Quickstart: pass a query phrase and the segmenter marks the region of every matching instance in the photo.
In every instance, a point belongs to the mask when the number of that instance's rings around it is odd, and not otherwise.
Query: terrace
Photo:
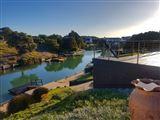
[[[131,82],[131,81],[136,79],[139,78],[143,78],[156,79],[160,80],[160,42],[158,41],[152,41],[151,45],[151,41],[148,41],[138,42],[137,41],[133,43],[129,42],[123,43],[123,52],[119,53],[118,52],[120,51],[115,51],[119,49],[114,46],[113,49],[111,43],[105,43],[105,45],[107,53],[115,53],[113,54],[109,54],[106,56],[102,56],[98,58],[93,58],[94,66],[93,74],[94,80],[94,87],[97,88],[128,88],[132,87]],[[145,48],[144,44],[149,45],[149,44],[152,46],[146,46]],[[122,44],[117,45],[122,47]]]

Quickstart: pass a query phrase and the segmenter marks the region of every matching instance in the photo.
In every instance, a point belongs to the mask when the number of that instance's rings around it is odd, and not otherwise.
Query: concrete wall
[[[149,66],[145,65],[141,65],[128,63],[116,61],[110,61],[96,58],[96,59],[93,60],[94,64],[93,75],[94,79],[94,83],[93,84],[95,88],[119,88],[132,87],[131,82],[131,81],[136,79],[139,78],[147,78],[156,79],[160,80],[160,67]]]

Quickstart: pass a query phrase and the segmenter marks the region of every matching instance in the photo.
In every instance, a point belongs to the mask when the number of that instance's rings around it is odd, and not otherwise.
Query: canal
[[[92,61],[93,55],[93,51],[86,51],[85,50],[84,55],[71,57],[67,58],[65,62],[61,63],[45,63],[34,65],[27,66],[19,68],[17,68],[14,70],[10,70],[3,73],[0,73],[0,103],[1,103],[12,98],[12,97],[14,97],[7,93],[9,89],[23,85],[30,81],[30,79],[38,79],[36,78],[42,79],[44,84],[61,79],[74,74],[83,70],[88,63]],[[96,53],[96,57],[97,57],[101,54],[97,52]]]

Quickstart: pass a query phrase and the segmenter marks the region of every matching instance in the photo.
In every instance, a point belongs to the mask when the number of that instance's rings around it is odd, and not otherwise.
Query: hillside
[[[46,94],[42,96],[42,101],[38,103],[32,104],[28,108],[23,111],[21,111],[10,116],[5,119],[8,120],[19,120],[23,119],[42,120],[86,120],[84,119],[91,120],[95,119],[108,120],[126,120],[130,118],[130,116],[128,110],[128,104],[127,95],[121,93],[116,90],[106,90],[108,89],[98,90],[99,89],[85,91],[81,92],[76,92],[71,89],[72,88],[58,88],[50,91]]]
[[[0,63],[3,64],[14,63],[16,61],[18,52],[14,47],[9,47],[7,43],[5,42],[0,42]]]

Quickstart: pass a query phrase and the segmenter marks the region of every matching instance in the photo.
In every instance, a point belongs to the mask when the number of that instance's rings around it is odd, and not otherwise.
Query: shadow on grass
[[[97,105],[97,101],[101,101],[105,99],[106,100],[114,100],[116,99],[127,100],[127,98],[128,96],[117,91],[113,91],[108,89],[95,89],[93,90],[89,90],[81,92],[75,93],[67,97],[56,104],[50,106],[35,114],[33,115],[35,116],[42,115],[40,114],[46,113],[50,113],[57,112],[55,113],[60,114],[62,112],[70,112],[77,108],[78,108],[82,107],[86,105],[89,106],[87,105],[95,106]]]

